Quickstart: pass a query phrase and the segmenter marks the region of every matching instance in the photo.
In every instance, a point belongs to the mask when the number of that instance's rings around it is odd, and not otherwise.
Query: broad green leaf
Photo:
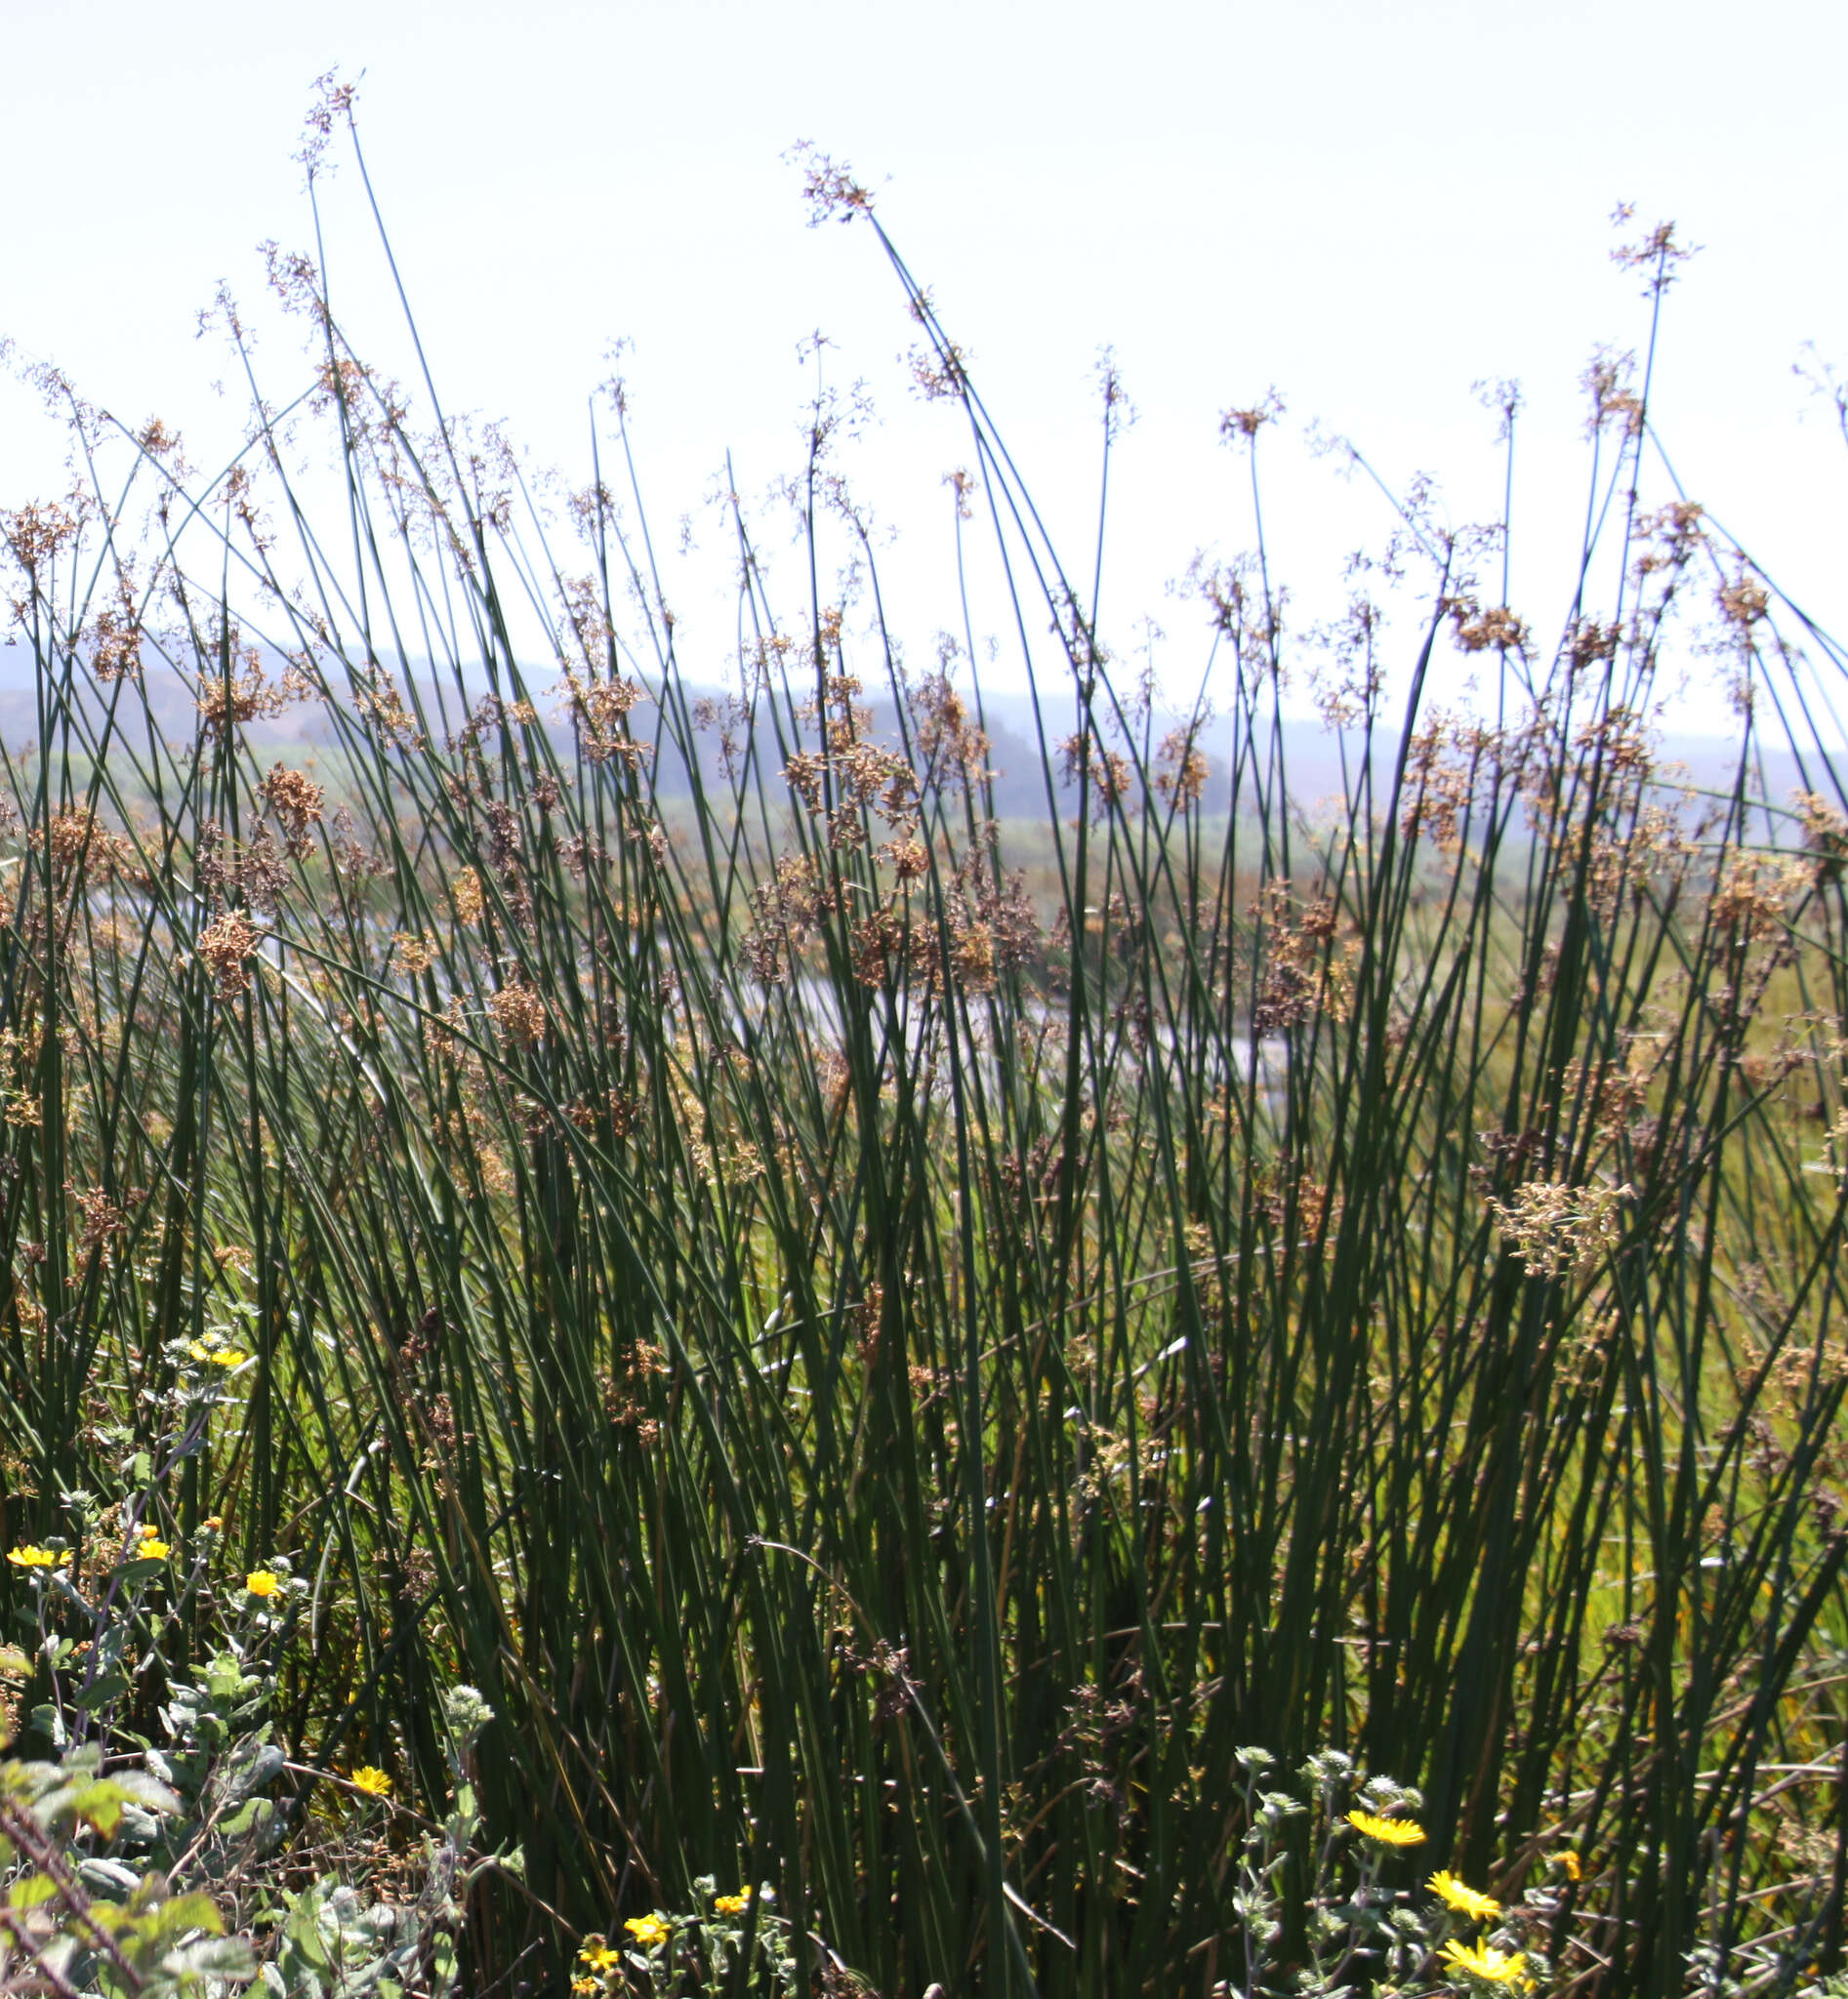
[[[224,1918],[217,1905],[209,1896],[197,1891],[174,1897],[159,1906],[160,1931],[163,1936],[194,1930],[216,1937],[224,1934]]]
[[[13,1883],[7,1890],[6,1902],[9,1907],[20,1910],[36,1907],[56,1898],[60,1893],[56,1883],[47,1874],[35,1873]]]
[[[87,1712],[94,1712],[130,1690],[130,1681],[121,1672],[108,1672],[100,1676],[78,1694],[76,1702],[79,1708]]]
[[[269,1799],[252,1798],[231,1815],[220,1822],[220,1830],[226,1838],[236,1838],[267,1823],[274,1815],[274,1805]]]

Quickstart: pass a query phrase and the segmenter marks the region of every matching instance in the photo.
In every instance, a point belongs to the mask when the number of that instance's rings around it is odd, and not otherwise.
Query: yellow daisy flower
[[[598,1974],[620,1969],[622,1958],[619,1950],[603,1942],[601,1938],[595,1938],[580,1950],[579,1961]]]
[[[23,1544],[9,1551],[7,1559],[10,1563],[21,1569],[50,1569],[58,1566],[61,1557],[49,1550],[34,1544]]]
[[[248,1354],[234,1347],[226,1347],[212,1352],[209,1357],[211,1364],[228,1370],[242,1366],[249,1358]]]
[[[1440,1870],[1428,1878],[1427,1885],[1453,1911],[1478,1921],[1491,1921],[1501,1913],[1501,1905],[1488,1896],[1469,1888],[1447,1870]]]
[[[132,1559],[151,1559],[158,1560],[167,1558],[172,1553],[171,1544],[148,1532],[141,1539]]]
[[[1411,1820],[1385,1818],[1361,1810],[1354,1810],[1346,1814],[1347,1821],[1367,1838],[1380,1845],[1397,1848],[1422,1844],[1427,1836],[1422,1828]]]
[[[1576,1850],[1564,1847],[1550,1856],[1552,1863],[1562,1867],[1568,1879],[1576,1883],[1581,1880],[1582,1876],[1581,1857]]]
[[[279,1578],[271,1571],[261,1570],[247,1573],[245,1588],[250,1595],[260,1598],[272,1598],[280,1592],[282,1586]]]
[[[1507,1953],[1487,1944],[1469,1945],[1454,1939],[1445,1944],[1440,1954],[1440,1962],[1447,1971],[1461,1974],[1480,1984],[1505,1986],[1531,1984],[1525,1954],[1517,1952]]]
[[[752,1897],[752,1892],[748,1887],[736,1894],[719,1896],[715,1898],[714,1907],[717,1912],[727,1914],[742,1914],[748,1910]]]
[[[624,1926],[636,1942],[645,1949],[667,1942],[671,1933],[668,1925],[660,1918],[654,1915],[627,1919]]]
[[[350,1772],[349,1780],[353,1787],[370,1797],[385,1798],[390,1794],[392,1787],[391,1779],[382,1769],[372,1766],[360,1766]]]

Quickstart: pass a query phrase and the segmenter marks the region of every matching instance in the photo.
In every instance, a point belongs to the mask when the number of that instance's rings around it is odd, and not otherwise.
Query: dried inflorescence
[[[965,915],[952,930],[950,956],[959,987],[967,996],[974,997],[994,992],[996,984],[997,956],[993,930],[985,920]]]
[[[850,169],[820,150],[810,141],[798,142],[784,157],[802,171],[802,197],[808,205],[810,227],[832,219],[849,223],[859,215],[871,216],[874,204],[870,191],[852,178]]]
[[[1616,621],[1601,622],[1593,616],[1581,615],[1573,619],[1567,631],[1565,641],[1566,656],[1575,670],[1581,673],[1601,662],[1615,659],[1622,639],[1622,627]]]
[[[126,1206],[120,1204],[102,1187],[81,1188],[73,1184],[66,1187],[81,1218],[75,1248],[80,1261],[99,1251],[106,1262],[110,1244],[128,1230],[130,1211],[146,1199],[146,1189],[143,1187],[128,1188],[123,1196]]]
[[[998,878],[991,854],[995,829],[989,826],[982,840],[950,869],[943,889],[941,919],[935,911],[916,912],[906,932],[908,964],[911,976],[925,993],[953,987],[971,999],[996,991],[1003,976],[1028,965],[1041,946],[1043,932],[1022,872]]]
[[[1059,746],[1061,778],[1066,787],[1088,784],[1093,812],[1100,821],[1106,819],[1114,808],[1127,807],[1133,794],[1133,774],[1126,756],[1099,744],[1094,731],[1088,728],[1067,738]]]
[[[1624,1204],[1635,1197],[1630,1185],[1575,1185],[1536,1178],[1519,1184],[1506,1202],[1491,1199],[1487,1204],[1510,1252],[1535,1276],[1550,1278],[1588,1270],[1622,1239]]]
[[[1717,604],[1725,621],[1743,634],[1749,634],[1752,629],[1769,614],[1770,594],[1765,585],[1747,571],[1742,570],[1732,581],[1720,588],[1716,594]]]
[[[1614,423],[1624,438],[1632,438],[1640,432],[1644,419],[1643,401],[1632,387],[1635,368],[1635,354],[1599,347],[1581,379],[1591,405],[1586,426],[1588,434],[1595,435]]]
[[[1329,1188],[1287,1151],[1253,1165],[1251,1187],[1253,1211],[1272,1228],[1288,1231],[1294,1223],[1294,1241],[1301,1243],[1317,1241],[1339,1216],[1343,1204],[1338,1196],[1332,1196]],[[1202,1231],[1199,1240],[1200,1254],[1211,1249],[1211,1233]]]
[[[547,1012],[541,997],[528,985],[511,983],[492,994],[487,1002],[497,1035],[504,1044],[517,1048],[531,1048],[544,1037],[547,1027]]]
[[[1720,870],[1708,899],[1707,910],[1710,924],[1731,947],[1740,948],[1773,939],[1783,942],[1787,938],[1792,903],[1810,888],[1811,869],[1786,856],[1738,853]]]
[[[1678,578],[1693,560],[1711,546],[1704,522],[1704,509],[1695,501],[1675,500],[1655,510],[1637,514],[1632,538],[1641,547],[1631,565],[1632,575],[1639,584],[1653,578]]]
[[[719,767],[728,782],[736,783],[740,775],[743,744],[747,741],[753,718],[750,703],[737,694],[727,693],[717,698],[701,697],[692,705],[691,717],[696,730],[717,735],[719,739]]]
[[[27,836],[33,849],[49,854],[56,886],[62,892],[75,895],[85,880],[121,881],[144,887],[148,879],[132,838],[111,829],[88,807],[72,806],[54,813],[46,826],[34,826]],[[10,831],[18,822],[9,800],[0,814],[0,831]]]
[[[478,873],[473,867],[463,867],[452,877],[449,887],[458,921],[471,928],[480,922],[486,906],[485,892]]]
[[[131,570],[125,564],[118,572],[115,598],[98,614],[91,634],[92,651],[91,668],[97,680],[105,685],[123,678],[139,685],[143,677],[142,642],[143,627]]]
[[[866,739],[843,719],[830,722],[827,751],[797,751],[786,759],[783,776],[791,792],[812,817],[825,817],[828,843],[839,851],[868,844],[868,814],[877,814],[902,838],[915,827],[918,801],[917,781],[910,762],[896,751]],[[857,682],[837,683],[857,688]]]
[[[1250,913],[1261,928],[1262,954],[1253,1012],[1253,1033],[1260,1039],[1288,1032],[1322,1011],[1342,1018],[1348,1009],[1351,964],[1347,954],[1333,949],[1340,925],[1337,906],[1324,885],[1298,908],[1292,882],[1274,878]]]
[[[267,823],[259,823],[247,843],[229,842],[220,822],[209,819],[199,830],[194,851],[193,872],[196,886],[214,912],[239,898],[251,909],[273,914],[290,880],[290,870]]]
[[[792,855],[780,858],[771,878],[757,885],[752,894],[753,924],[744,942],[744,954],[755,977],[765,986],[785,983],[793,974],[796,959],[808,936],[837,905],[837,895],[821,863],[813,856]]]
[[[908,356],[914,387],[927,400],[956,400],[966,394],[969,381],[969,363],[973,357],[967,348],[937,334],[929,344],[915,347]]]
[[[323,168],[327,149],[337,121],[351,126],[357,84],[340,82],[338,69],[330,69],[316,78],[312,87],[314,96],[305,121],[303,143],[296,156],[312,181]]]
[[[1664,1056],[1657,1039],[1637,1033],[1620,1053],[1574,1057],[1561,1069],[1556,1101],[1572,1131],[1590,1128],[1601,1142],[1610,1145],[1630,1132],[1646,1102],[1654,1074]]]
[[[252,982],[250,963],[259,943],[260,933],[241,912],[227,911],[218,917],[200,933],[196,954],[215,979],[219,998],[229,1000],[248,993]]]
[[[302,771],[276,763],[265,779],[261,789],[263,800],[282,831],[287,854],[294,859],[306,858],[312,850],[311,828],[321,823],[325,792]]]
[[[353,699],[359,711],[390,744],[405,751],[423,747],[424,736],[415,716],[398,689],[383,670],[375,665],[353,673]]]
[[[1634,786],[1624,793],[1623,801],[1627,806],[1640,801],[1640,792],[1635,788],[1651,778],[1655,770],[1655,753],[1650,730],[1644,716],[1631,707],[1615,704],[1594,719],[1583,722],[1574,737],[1574,747],[1580,754],[1580,768],[1603,781],[1614,778],[1634,781]]]
[[[754,923],[745,943],[747,961],[766,984],[787,980],[805,942],[838,906],[845,882],[877,899],[852,918],[846,941],[852,974],[864,986],[880,987],[902,962],[929,988],[948,976],[969,993],[984,992],[1038,940],[1038,928],[1022,887],[997,883],[987,860],[987,836],[959,860],[946,846],[942,864],[950,877],[941,917],[910,906],[911,891],[932,875],[931,849],[919,836],[926,799],[953,791],[967,794],[988,780],[988,739],[949,677],[947,656],[936,673],[907,691],[913,756],[870,737],[871,714],[859,703],[860,683],[846,673],[825,675],[817,702],[799,711],[801,720],[821,723],[821,741],[787,753],[782,772],[792,799],[822,831],[832,855],[868,851],[873,877],[841,876],[817,853],[784,856],[753,895]],[[841,615],[831,609],[822,619],[821,645],[839,651]],[[874,847],[874,820],[883,821],[889,837]]]
[[[1179,811],[1191,810],[1202,800],[1211,773],[1210,759],[1198,744],[1198,735],[1206,717],[1196,717],[1192,722],[1170,732],[1163,740],[1158,755],[1157,792]]]
[[[1793,796],[1792,804],[1801,825],[1806,848],[1813,854],[1812,879],[1818,887],[1841,880],[1843,861],[1848,858],[1848,819],[1836,804],[1814,792],[1798,792]]]
[[[0,538],[11,557],[34,588],[44,584],[57,557],[75,543],[81,526],[80,512],[57,502],[41,502],[0,514]]]
[[[1482,761],[1477,749],[1453,718],[1439,713],[1412,738],[1408,753],[1399,826],[1406,840],[1428,837],[1444,852],[1455,852],[1460,845],[1466,821],[1487,802]]]
[[[620,676],[602,678],[587,677],[567,670],[564,684],[568,694],[568,712],[576,727],[580,749],[593,765],[616,758],[631,772],[639,768],[645,748],[632,736],[627,718],[636,706],[647,697],[639,683]]]
[[[893,956],[903,944],[905,933],[903,920],[893,909],[882,908],[857,920],[852,927],[849,938],[850,968],[857,983],[871,990],[883,986],[889,975]]]
[[[1494,650],[1512,652],[1525,658],[1530,640],[1527,623],[1505,606],[1482,606],[1472,594],[1464,593],[1444,598],[1438,608],[1450,619],[1456,643],[1466,653]]]
[[[359,880],[378,877],[389,870],[389,863],[360,836],[360,830],[350,810],[343,805],[334,812],[331,824],[329,845],[334,866],[343,876]]]
[[[287,663],[278,681],[269,679],[260,648],[242,645],[233,631],[221,641],[222,661],[201,673],[196,707],[206,735],[222,737],[228,731],[256,720],[275,718],[296,703],[311,698],[316,691],[311,678],[294,662]]]
[[[411,980],[419,979],[436,959],[436,946],[425,935],[397,931],[392,939],[389,967],[392,975]]]
[[[1682,243],[1675,234],[1675,223],[1666,219],[1646,230],[1637,240],[1620,245],[1611,252],[1612,262],[1622,268],[1638,269],[1649,273],[1645,296],[1658,296],[1675,281],[1677,267],[1699,254],[1700,246]],[[1634,218],[1634,204],[1619,203],[1611,216],[1614,225],[1622,226]]]
[[[1247,407],[1230,409],[1221,416],[1220,436],[1225,441],[1253,445],[1263,428],[1279,420],[1285,412],[1285,405],[1278,389],[1273,386],[1256,404]]]

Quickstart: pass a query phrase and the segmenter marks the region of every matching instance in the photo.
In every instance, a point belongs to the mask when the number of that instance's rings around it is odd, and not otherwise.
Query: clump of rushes
[[[1425,1829],[1415,1864],[1504,1903],[1503,1928],[1453,1941],[1457,1979],[1558,1975],[1580,1993],[1667,1995],[1686,1972],[1771,1988],[1842,1961],[1847,1357],[1837,1290],[1848,1201],[1848,820],[1831,720],[1846,660],[1673,480],[1650,403],[1676,236],[1658,229],[1625,251],[1648,292],[1642,357],[1591,368],[1583,578],[1570,605],[1512,604],[1506,518],[1453,529],[1427,493],[1387,497],[1383,547],[1342,621],[1314,640],[1285,620],[1257,505],[1281,412],[1269,399],[1227,416],[1253,497],[1251,551],[1193,571],[1201,697],[1160,721],[1098,623],[1102,546],[1060,559],[958,347],[850,173],[805,155],[808,195],[888,258],[916,337],[914,380],[959,428],[943,520],[965,579],[934,672],[905,666],[878,589],[880,542],[845,477],[846,412],[820,376],[789,499],[800,551],[736,500],[736,649],[692,635],[632,487],[625,397],[601,401],[581,490],[553,512],[511,454],[356,352],[315,260],[275,252],[268,274],[310,347],[289,384],[266,382],[234,306],[217,315],[253,415],[230,469],[195,474],[162,425],[128,432],[51,375],[97,489],[4,515],[9,598],[38,669],[30,752],[0,751],[0,1441],[10,1610],[58,1638],[116,1571],[96,1522],[156,1483],[174,1567],[136,1582],[151,1639],[121,1664],[121,1727],[149,1740],[164,1681],[196,1675],[218,1607],[237,1644],[280,1649],[274,1737],[304,1769],[388,1742],[406,1803],[444,1793],[440,1689],[467,1677],[496,1710],[470,1797],[526,1870],[484,1873],[453,1930],[466,1989],[572,1977],[586,1934],[631,1950],[644,1901],[762,1936],[768,1908],[719,1911],[697,1881],[772,1880],[795,1980],[1052,1995],[1253,1989],[1247,1960],[1430,1979],[1436,1903],[1364,1822]],[[1691,790],[1660,763],[1664,705],[1686,663],[1728,679],[1737,733],[1727,779]],[[1000,824],[985,632],[1034,695],[1038,817]],[[1318,1763],[1313,1802],[1259,1785],[1237,1745],[1264,1741],[1290,1770],[1324,1742],[1418,1784],[1417,1810]],[[1344,782],[1300,781],[1290,679],[1318,701]],[[290,469],[318,435],[342,485],[329,518]],[[83,1718],[73,1652],[21,1705]],[[1366,1895],[1364,1937],[1322,1935],[1335,1877]],[[1105,493],[1127,405],[1106,369],[1097,450]],[[308,157],[350,137],[351,94],[332,92]],[[1468,713],[1433,701],[1442,654],[1475,676]],[[1511,475],[1519,398],[1498,395]]]

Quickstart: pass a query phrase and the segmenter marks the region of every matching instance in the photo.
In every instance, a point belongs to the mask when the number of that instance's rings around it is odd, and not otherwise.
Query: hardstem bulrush
[[[598,394],[577,477],[540,480],[499,432],[446,409],[411,332],[392,366],[361,350],[322,244],[265,258],[295,349],[226,293],[209,319],[249,420],[229,458],[195,471],[166,425],[126,428],[45,370],[89,484],[0,514],[12,632],[33,667],[30,710],[0,731],[0,1575],[22,1664],[4,1692],[31,1759],[243,1742],[251,1852],[337,1854],[283,1925],[292,1964],[380,1938],[390,1868],[416,1848],[415,1962],[466,1991],[758,1977],[789,1992],[1253,1993],[1297,1975],[1428,1990],[1555,1979],[1583,1995],[1785,1988],[1842,1968],[1847,1358],[1838,1286],[1848,1198],[1848,822],[1834,721],[1845,656],[1676,480],[1652,401],[1679,238],[1648,230],[1627,248],[1649,287],[1634,358],[1603,351],[1588,372],[1583,556],[1565,603],[1516,603],[1512,510],[1458,527],[1428,487],[1391,492],[1339,617],[1296,630],[1264,521],[1282,402],[1240,394],[1222,426],[1249,546],[1199,559],[1140,659],[1106,592],[1128,407],[1114,364],[1099,381],[1097,541],[1061,553],[954,335],[847,168],[807,153],[805,191],[888,271],[950,477],[928,494],[956,588],[927,632],[900,632],[851,452],[863,411],[813,345],[800,462],[761,506],[728,467],[718,506],[735,597],[721,637],[642,506],[624,385]],[[1683,672],[1719,674],[1734,734],[1709,769],[1678,774],[1663,744]],[[336,157],[371,197],[349,89],[329,83],[304,154],[314,211]],[[1522,419],[1514,392],[1493,396],[1505,494]]]

